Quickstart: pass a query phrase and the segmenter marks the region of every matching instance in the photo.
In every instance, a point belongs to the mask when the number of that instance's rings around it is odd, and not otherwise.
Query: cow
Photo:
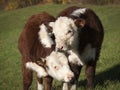
[[[94,86],[94,80],[95,76],[96,62],[98,61],[102,44],[104,36],[104,30],[101,22],[99,18],[95,13],[94,11],[88,8],[83,8],[75,6],[71,6],[73,7],[69,7],[59,13],[55,22],[52,22],[48,24],[52,27],[55,38],[56,46],[56,51],[63,51],[69,54],[73,53],[74,54],[78,57],[76,60],[70,56],[68,57],[70,62],[70,66],[75,76],[74,80],[70,83],[72,84],[70,90],[76,90],[79,76],[81,70],[84,64],[85,66],[86,64],[85,75],[86,73],[87,83],[86,87],[89,88],[95,87]],[[63,90],[68,90],[68,85],[67,83],[63,83]],[[59,34],[58,32],[59,30]]]
[[[45,90],[51,90],[53,77],[54,78],[61,81],[67,82],[71,81],[74,76],[74,75],[70,68],[67,56],[64,53],[55,51],[55,39],[53,34],[52,33],[52,29],[49,25],[49,22],[54,22],[55,20],[55,18],[47,13],[45,12],[41,12],[43,13],[33,15],[29,18],[19,38],[18,43],[18,47],[22,57],[22,64],[23,82],[23,90],[28,90],[30,87],[32,83],[33,75],[33,71],[37,72],[38,88],[38,90],[43,90],[43,79],[44,77],[45,85]]]

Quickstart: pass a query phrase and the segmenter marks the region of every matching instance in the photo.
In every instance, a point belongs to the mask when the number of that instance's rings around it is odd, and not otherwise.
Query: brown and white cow
[[[65,54],[60,52],[56,52],[54,51],[55,47],[54,37],[52,34],[51,27],[50,29],[49,22],[55,21],[55,18],[47,13],[45,12],[44,12],[40,14],[33,15],[29,18],[21,34],[18,42],[18,46],[22,56],[22,62],[23,80],[23,90],[28,90],[32,82],[33,76],[33,71],[37,72],[38,86],[38,90],[43,90],[43,82],[42,77],[45,77],[45,90],[51,90],[52,82],[52,77],[58,80],[68,82],[74,77],[74,75],[69,66],[68,60]]]
[[[94,12],[93,10],[86,8],[82,8],[75,6],[74,6],[66,9],[61,12],[60,13],[58,16],[56,21],[55,22],[51,22],[50,25],[53,28],[53,32],[55,36],[56,47],[57,51],[64,51],[68,53],[69,54],[75,54],[72,58],[71,56],[67,57],[69,58],[71,68],[75,75],[74,83],[73,81],[72,83],[71,90],[76,90],[76,84],[77,84],[80,72],[83,65],[86,65],[86,70],[85,70],[87,81],[87,87],[92,87],[93,85],[95,75],[96,63],[99,57],[104,35],[104,31],[103,27],[99,18]],[[63,90],[68,90],[68,87],[66,83],[64,83],[63,86]],[[74,57],[76,54],[77,58],[75,59]],[[59,34],[58,32],[59,30]]]

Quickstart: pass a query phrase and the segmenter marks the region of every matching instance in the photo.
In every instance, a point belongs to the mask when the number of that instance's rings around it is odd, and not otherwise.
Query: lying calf
[[[51,90],[52,84],[52,77],[58,80],[65,81],[65,82],[69,82],[74,76],[74,75],[70,69],[69,65],[68,60],[65,55],[65,54],[58,52],[54,52],[55,48],[54,36],[52,34],[52,30],[50,26],[49,27],[49,22],[51,22],[55,21],[55,18],[47,13],[43,12],[44,13],[34,15],[29,18],[20,36],[18,43],[19,50],[22,56],[22,63],[23,81],[23,90],[28,90],[32,83],[33,75],[33,71],[37,72],[38,86],[38,90],[42,90],[43,88],[43,81],[42,77],[44,77],[45,83],[45,90]]]

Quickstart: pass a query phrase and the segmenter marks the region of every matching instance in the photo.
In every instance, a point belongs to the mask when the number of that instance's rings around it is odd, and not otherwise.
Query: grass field
[[[20,54],[18,50],[17,44],[18,38],[23,28],[26,21],[32,14],[36,14],[41,12],[44,11],[48,12],[53,15],[55,16],[62,10],[71,5],[41,5],[37,6],[34,6],[26,8],[16,10],[12,11],[0,11],[0,90],[22,90],[22,82],[21,63],[21,58]],[[120,90],[120,6],[94,6],[88,5],[84,7],[87,7],[92,8],[97,14],[100,18],[102,22],[105,29],[105,35],[101,53],[100,59],[98,62],[97,66],[96,81],[96,85],[95,90]],[[85,88],[86,79],[85,78],[84,69],[83,67],[79,80],[78,90],[84,90]],[[54,89],[57,90],[61,90],[61,82],[55,81],[54,82]],[[36,87],[36,81],[34,80],[31,90],[37,90]]]

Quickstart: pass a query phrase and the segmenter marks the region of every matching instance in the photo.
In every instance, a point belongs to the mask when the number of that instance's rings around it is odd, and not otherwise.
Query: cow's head
[[[26,64],[27,68],[31,68],[30,69],[37,72],[40,77],[44,77],[48,75],[49,75],[54,78],[60,81],[63,81],[68,82],[72,80],[74,76],[74,75],[69,66],[69,63],[67,58],[65,54],[61,52],[55,52],[53,51],[49,56],[43,59],[42,57],[42,61],[38,61],[36,65],[36,63],[29,62]]]
[[[51,55],[47,57],[43,60],[46,60],[46,70],[49,75],[58,80],[61,81],[69,82],[71,80],[73,80],[71,79],[75,76],[74,75],[69,66],[69,63],[67,58],[65,54],[60,52],[54,52],[54,51],[50,54]]]
[[[75,37],[76,39],[77,36],[77,31],[79,27],[83,27],[85,24],[85,20],[81,19],[78,19],[74,20],[70,18],[66,17],[59,17],[55,22],[51,22],[50,25],[53,29],[53,32],[55,36],[56,47],[57,49],[66,50],[70,49],[70,47]]]

